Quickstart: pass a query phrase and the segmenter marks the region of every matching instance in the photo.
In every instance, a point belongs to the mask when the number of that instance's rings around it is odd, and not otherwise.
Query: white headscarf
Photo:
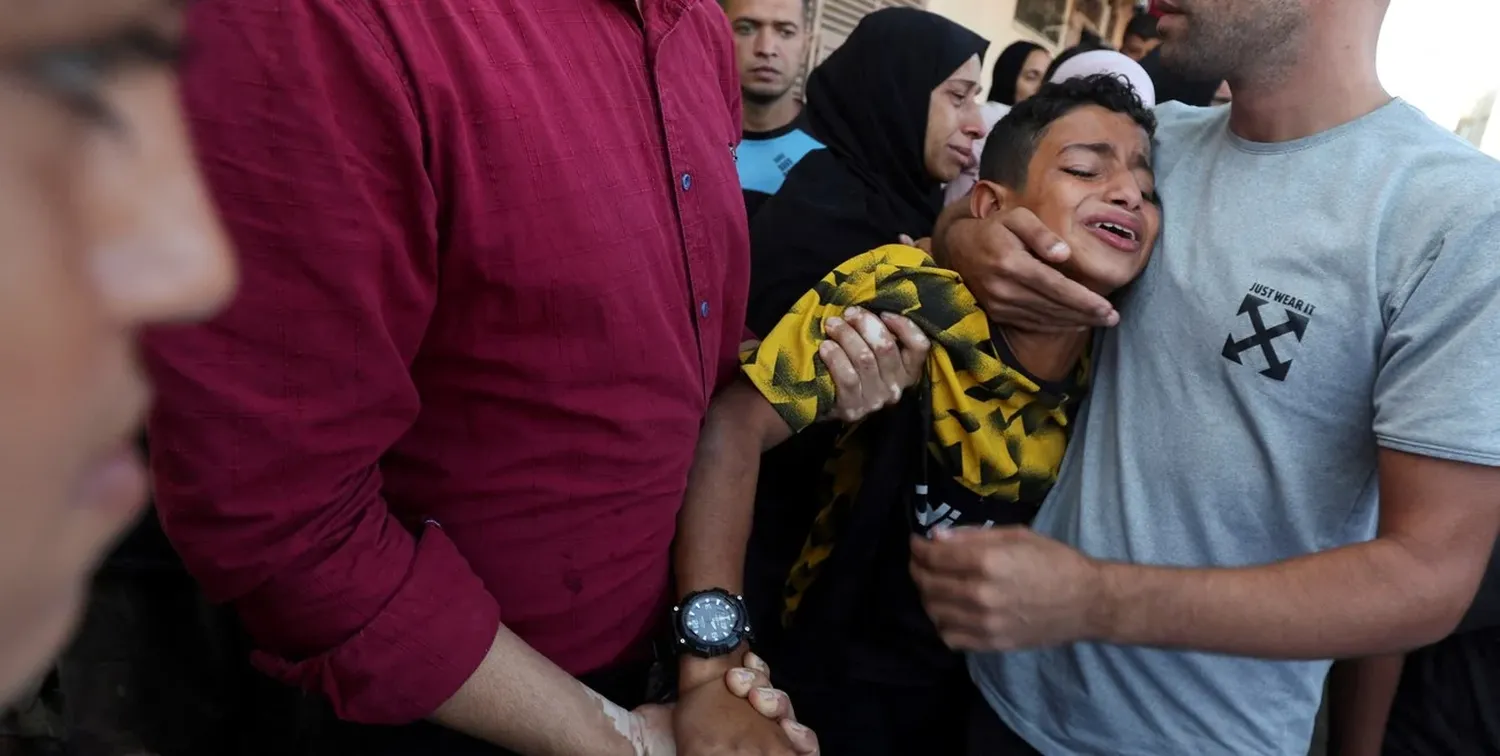
[[[1049,81],[1054,83],[1080,77],[1098,74],[1113,74],[1122,78],[1130,83],[1144,104],[1149,108],[1156,107],[1156,97],[1153,83],[1149,75],[1141,65],[1122,53],[1111,50],[1094,50],[1078,54],[1062,63],[1054,73]]]

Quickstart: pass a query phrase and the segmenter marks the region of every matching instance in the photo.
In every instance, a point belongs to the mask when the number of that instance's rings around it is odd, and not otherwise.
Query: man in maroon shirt
[[[494,753],[479,740],[527,753],[631,753],[616,731],[643,726],[571,679],[578,676],[625,709],[645,702],[652,641],[667,615],[670,542],[701,422],[713,391],[733,378],[748,284],[748,238],[733,156],[740,129],[739,92],[727,19],[712,0],[422,0],[306,0],[290,3],[219,0],[193,6],[188,29],[201,55],[185,74],[185,95],[204,169],[243,260],[242,293],[226,314],[207,326],[155,334],[148,353],[161,396],[150,429],[159,510],[165,531],[212,599],[234,603],[257,646],[256,665],[275,678],[322,694],[345,721],[393,725],[429,718],[471,738],[427,726],[383,729],[354,748],[360,753]],[[732,717],[758,716],[741,701]]]

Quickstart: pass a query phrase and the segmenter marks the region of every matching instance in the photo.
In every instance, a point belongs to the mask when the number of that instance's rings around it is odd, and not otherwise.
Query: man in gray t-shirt
[[[1155,165],[1165,208],[1160,247],[1146,273],[1114,304],[1119,324],[1101,333],[1092,396],[1081,413],[1059,482],[1031,531],[960,532],[913,546],[913,569],[929,612],[950,644],[976,651],[970,669],[984,697],[1004,725],[1045,754],[1305,754],[1330,659],[1390,652],[1427,644],[1449,634],[1472,597],[1500,526],[1500,322],[1500,166],[1383,91],[1375,77],[1374,44],[1386,4],[1378,0],[1175,0],[1161,23],[1164,59],[1195,75],[1231,82],[1234,110],[1161,107]],[[1020,246],[1048,251],[1050,238],[1021,213],[1000,223],[961,222],[938,252],[959,269],[996,320],[1055,327],[1066,311],[1111,306],[1068,287]]]

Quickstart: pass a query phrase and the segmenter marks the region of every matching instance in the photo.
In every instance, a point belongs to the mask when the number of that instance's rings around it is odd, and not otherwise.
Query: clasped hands
[[[679,699],[671,713],[672,725],[668,745],[675,743],[675,753],[688,756],[816,756],[820,753],[816,734],[798,722],[787,694],[771,687],[769,667],[753,653],[745,653],[740,667],[729,667],[730,663],[713,660],[685,660],[680,680]],[[647,750],[648,756],[660,756],[674,751]]]

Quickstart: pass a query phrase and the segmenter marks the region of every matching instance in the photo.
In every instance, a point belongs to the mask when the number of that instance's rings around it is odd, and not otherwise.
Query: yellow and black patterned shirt
[[[1075,379],[1061,386],[1046,384],[1029,376],[994,338],[988,319],[956,272],[938,267],[923,251],[893,244],[847,260],[801,298],[757,347],[742,355],[742,371],[796,434],[834,407],[834,383],[816,352],[825,337],[823,321],[856,305],[875,312],[893,312],[909,317],[934,343],[927,364],[932,427],[927,431],[927,450],[938,463],[941,483],[953,482],[989,507],[1039,503],[1056,479],[1068,438],[1069,418],[1083,388],[1086,366],[1080,365]],[[825,560],[831,555],[839,528],[864,476],[859,427],[846,432],[829,466],[832,489],[829,503],[820,511],[787,584],[784,620],[788,620]],[[1001,518],[949,516],[948,504],[938,501],[942,511],[913,512],[916,524],[984,524]]]

